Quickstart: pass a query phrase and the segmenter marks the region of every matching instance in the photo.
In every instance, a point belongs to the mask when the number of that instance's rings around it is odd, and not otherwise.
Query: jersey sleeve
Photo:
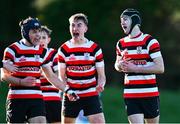
[[[116,45],[116,55],[121,56],[120,43],[120,41],[118,41]]]
[[[52,48],[50,48],[49,57],[49,61],[51,62],[51,66],[54,72],[56,72],[58,70],[57,67],[57,50],[56,50]]]
[[[15,52],[13,51],[14,50],[9,47],[8,47],[4,50],[3,61],[1,62],[4,62],[8,60],[10,60],[10,62],[14,63],[15,57]]]
[[[103,67],[104,65],[104,60],[102,50],[97,44],[97,46],[95,50],[95,60],[96,58],[95,62],[95,66],[98,67]]]
[[[160,49],[160,45],[158,41],[156,39],[152,39],[148,44],[147,47],[149,54],[152,59],[162,56],[161,53]]]
[[[58,67],[62,67],[65,68],[66,67],[65,60],[65,55],[63,51],[63,48],[61,46],[58,50],[57,58],[58,66]]]
[[[42,66],[52,66],[52,62],[54,55],[54,50],[52,49],[45,49],[46,51],[45,50],[46,53],[44,57],[44,62],[43,60]]]
[[[54,72],[57,72],[58,70],[58,55],[56,51],[55,57],[54,55],[52,67]]]

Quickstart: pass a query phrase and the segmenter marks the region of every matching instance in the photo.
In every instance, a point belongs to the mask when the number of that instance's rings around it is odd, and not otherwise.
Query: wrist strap
[[[67,94],[70,89],[68,86],[66,86],[64,92]]]

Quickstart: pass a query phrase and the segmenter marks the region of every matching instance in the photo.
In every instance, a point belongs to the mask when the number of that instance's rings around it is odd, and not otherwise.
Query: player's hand
[[[72,90],[68,87],[66,87],[65,90],[65,92],[67,96],[70,101],[77,101],[79,98],[79,96]]]
[[[127,57],[128,53],[127,49],[125,49],[120,53],[122,54],[122,58],[123,60],[127,58],[129,57]]]
[[[104,82],[102,83],[103,82],[99,83],[96,87],[96,91],[100,93],[100,92],[104,91],[104,87],[105,83]]]
[[[131,58],[125,58],[118,61],[118,68],[121,68],[119,69],[123,71],[127,69],[125,68],[128,66],[126,66],[129,62],[130,60],[131,62]]]
[[[130,61],[127,61],[123,63],[122,62],[122,67],[121,67],[123,72],[136,72],[137,71],[137,67],[133,62],[133,60],[128,60]]]
[[[12,73],[14,73],[18,71],[18,66],[13,64],[10,60],[6,60],[8,61],[3,62],[3,67],[8,71]]]
[[[20,78],[19,85],[22,86],[28,86],[29,87],[37,85],[36,84],[36,78],[34,77],[28,76],[28,77],[21,79]]]

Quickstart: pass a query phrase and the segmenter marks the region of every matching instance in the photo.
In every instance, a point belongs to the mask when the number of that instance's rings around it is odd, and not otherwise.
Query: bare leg
[[[157,117],[149,119],[145,119],[145,122],[148,124],[159,124],[159,116],[157,116]]]
[[[142,114],[135,114],[128,116],[129,123],[132,124],[143,124],[144,122],[144,115]]]
[[[30,123],[46,123],[46,117],[44,116],[38,116],[36,117],[31,118],[27,121]]]
[[[69,123],[74,124],[76,119],[77,118],[74,118],[66,117],[62,116],[62,121],[61,119],[62,123],[63,124]]]
[[[88,119],[90,123],[97,124],[105,124],[105,120],[104,115],[103,113],[100,113],[96,114],[87,116]]]

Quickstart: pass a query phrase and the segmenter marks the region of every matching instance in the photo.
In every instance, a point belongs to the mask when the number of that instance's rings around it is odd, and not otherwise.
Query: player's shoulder
[[[158,42],[157,39],[152,36],[153,35],[147,34],[143,34],[144,39],[145,39],[147,44],[151,42],[151,41],[155,41]]]
[[[98,47],[98,41],[88,40],[87,39],[87,44],[92,45],[97,45]]]
[[[117,42],[117,44],[120,44],[124,42],[125,38],[127,38],[127,36],[125,37],[120,38]]]
[[[155,39],[154,36],[150,35],[152,34],[144,33],[143,35],[144,37],[148,37],[152,39]]]
[[[91,40],[87,39],[87,43],[93,45],[97,45],[97,46],[101,45],[102,42],[98,40]]]
[[[101,47],[98,41],[88,40],[86,46],[88,48],[92,49],[97,50],[101,49]]]
[[[60,45],[60,48],[67,46],[71,45],[70,44],[70,40],[68,40],[64,42]]]
[[[16,41],[12,43],[5,48],[11,48],[19,46],[21,44],[20,41]]]

